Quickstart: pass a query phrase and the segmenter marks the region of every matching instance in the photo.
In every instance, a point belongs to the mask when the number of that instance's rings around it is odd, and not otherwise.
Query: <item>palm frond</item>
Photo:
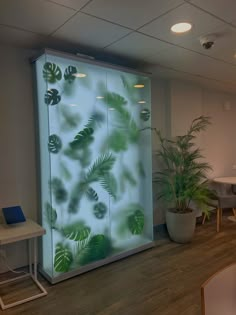
[[[112,168],[115,162],[115,157],[110,153],[106,153],[98,158],[90,168],[87,173],[85,177],[85,179],[86,183],[90,183],[92,182],[101,180],[103,177],[107,175]]]

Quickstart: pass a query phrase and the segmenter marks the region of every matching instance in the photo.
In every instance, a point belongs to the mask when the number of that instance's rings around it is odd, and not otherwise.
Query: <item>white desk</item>
[[[44,235],[46,232],[41,226],[29,219],[26,220],[28,221],[21,223],[9,225],[4,224],[0,224],[0,246],[3,245],[12,243],[24,240],[28,240],[29,258],[29,273],[25,273],[24,275],[11,279],[0,282],[0,286],[1,285],[21,279],[28,277],[31,277],[34,282],[39,288],[41,291],[41,293],[37,294],[16,302],[8,304],[5,304],[0,296],[0,305],[3,310],[12,307],[41,297],[47,295],[47,292],[39,282],[37,279],[37,237]],[[33,246],[34,260],[33,265],[34,263],[34,268],[32,268],[32,244]]]

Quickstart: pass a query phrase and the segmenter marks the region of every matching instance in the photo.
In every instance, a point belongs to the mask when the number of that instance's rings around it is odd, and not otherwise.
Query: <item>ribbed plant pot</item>
[[[173,209],[168,209],[166,212],[166,223],[169,235],[172,240],[178,243],[187,243],[191,242],[194,234],[196,223],[196,214],[194,210],[190,212],[186,213],[178,213],[173,211]]]

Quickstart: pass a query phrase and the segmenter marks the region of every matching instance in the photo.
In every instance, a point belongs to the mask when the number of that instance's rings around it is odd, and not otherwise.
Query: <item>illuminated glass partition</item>
[[[148,77],[82,61],[73,56],[48,51],[36,60],[37,95],[38,105],[38,126],[40,153],[40,177],[41,221],[47,233],[42,242],[41,269],[48,279],[53,283],[140,251],[152,246],[153,234],[151,143],[151,114],[150,81]]]

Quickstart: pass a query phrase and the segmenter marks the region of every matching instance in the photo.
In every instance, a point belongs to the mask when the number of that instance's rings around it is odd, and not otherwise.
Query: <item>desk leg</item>
[[[28,242],[28,253],[29,267],[29,272],[31,276],[32,274],[32,248],[31,239],[29,239]]]
[[[33,241],[34,243],[34,279],[37,280],[37,240],[35,237]]]
[[[10,282],[13,282],[24,278],[30,276],[31,278],[38,287],[40,290],[42,292],[35,295],[29,297],[9,304],[6,304],[5,305],[0,295],[0,305],[2,309],[3,310],[22,304],[36,299],[44,296],[47,295],[47,291],[44,288],[39,282],[37,278],[37,238],[34,238],[32,242],[29,238],[28,242],[28,246],[29,264],[29,273],[26,274],[9,280],[6,280],[2,282],[0,282],[0,285],[3,284]],[[32,244],[33,246],[33,258],[34,268],[32,268]]]

